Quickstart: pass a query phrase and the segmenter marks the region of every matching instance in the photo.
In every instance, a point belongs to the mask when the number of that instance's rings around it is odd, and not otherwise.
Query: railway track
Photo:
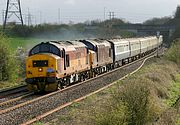
[[[11,99],[16,98],[28,93],[27,86],[28,85],[21,85],[16,87],[5,89],[0,91],[0,103],[5,102],[3,101],[7,101]]]
[[[130,74],[134,73],[135,72],[140,68],[142,67],[147,57],[145,57],[141,59],[121,67],[109,72],[103,74],[96,77],[80,83],[73,85],[62,90],[57,91],[37,98],[29,100],[11,107],[9,107],[0,111],[0,124],[13,124],[11,125],[18,124],[31,124],[36,121],[42,118],[44,118],[56,112],[60,111],[64,108],[70,105],[74,102],[80,101],[81,100],[108,87],[115,81],[126,77]],[[151,56],[152,57],[155,55]]]
[[[4,89],[0,90],[0,99],[4,97],[5,96],[11,95],[15,93],[17,93],[23,91],[29,91],[27,89],[27,85],[25,84],[23,85],[22,85],[11,88]]]
[[[22,96],[19,96],[8,100],[0,103],[0,111],[2,111],[6,109],[15,106],[13,105],[18,105],[19,104],[28,101],[26,100],[30,100],[36,97],[38,95],[34,95],[34,93],[33,92],[30,92],[22,94]]]

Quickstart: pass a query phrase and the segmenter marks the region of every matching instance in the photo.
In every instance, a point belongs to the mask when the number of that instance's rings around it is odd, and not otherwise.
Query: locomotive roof
[[[77,49],[75,48],[79,48],[84,47],[86,46],[82,43],[78,41],[50,41],[49,43],[53,44],[54,45],[60,49],[64,49],[63,48],[67,51],[72,51]]]
[[[156,36],[150,36],[148,37],[137,38],[141,41],[145,41],[151,39],[156,39]]]
[[[95,40],[91,42],[95,42],[93,43],[100,45],[110,46],[110,44],[107,40],[99,39],[93,39]]]
[[[140,42],[140,39],[130,38],[131,39],[126,39],[131,43],[135,43]]]
[[[115,44],[115,45],[118,44],[129,44],[129,43],[128,39],[110,39],[109,41]]]
[[[110,46],[110,44],[107,40],[99,39],[90,39],[88,40],[82,40],[85,41],[92,43],[91,44],[95,46],[98,45]]]
[[[56,55],[61,56],[61,52],[60,51],[64,49],[66,50],[64,51],[74,51],[78,48],[85,47],[85,44],[82,43],[78,41],[51,41],[47,42],[44,42],[40,43],[32,48],[29,53],[29,56],[34,55],[38,53],[52,53]]]

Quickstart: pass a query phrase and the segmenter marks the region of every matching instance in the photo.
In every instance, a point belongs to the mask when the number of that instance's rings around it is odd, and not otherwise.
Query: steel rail
[[[32,95],[35,93],[33,92],[30,92],[26,93],[23,95],[16,98],[11,99],[3,102],[1,104],[0,102],[0,107],[2,107],[3,106],[11,103],[22,99]]]
[[[27,85],[25,84],[23,85],[22,85],[11,88],[4,89],[0,90],[0,99],[1,99],[5,96],[9,95],[20,92],[20,91],[27,90]]]

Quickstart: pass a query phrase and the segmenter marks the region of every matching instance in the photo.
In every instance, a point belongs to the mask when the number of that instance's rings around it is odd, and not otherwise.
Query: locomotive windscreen
[[[35,60],[37,61],[33,61],[33,67],[48,67],[48,60],[37,60],[39,61]]]
[[[39,44],[30,50],[29,55],[29,56],[34,55],[40,53],[50,53],[54,54],[58,56],[62,56],[60,55],[60,51],[56,46],[49,43],[42,43],[40,44]]]

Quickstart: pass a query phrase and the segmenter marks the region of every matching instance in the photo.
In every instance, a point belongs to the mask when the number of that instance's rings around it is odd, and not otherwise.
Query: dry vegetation
[[[169,55],[175,53],[179,49],[171,49],[167,53],[165,57],[158,58],[150,60],[143,69],[142,69],[137,73],[122,81],[117,82],[114,86],[110,88],[88,98],[83,101],[78,103],[74,103],[65,114],[66,115],[57,116],[57,119],[53,120],[48,124],[54,124],[71,125],[69,124],[78,125],[90,125],[94,124],[99,125],[152,125],[152,124],[159,125],[178,125],[180,122],[179,116],[180,112],[180,105],[177,101],[180,95],[180,77],[179,61],[179,55],[176,54],[176,58]],[[173,46],[175,48],[180,44],[176,42]]]

